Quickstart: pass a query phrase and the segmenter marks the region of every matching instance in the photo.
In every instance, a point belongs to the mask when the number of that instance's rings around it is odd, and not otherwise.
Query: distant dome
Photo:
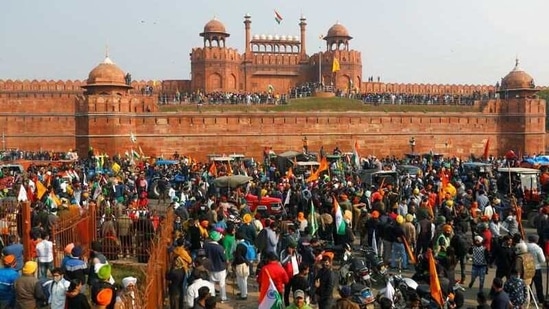
[[[294,36],[293,39],[295,41],[299,41],[299,37],[298,36]]]
[[[115,64],[112,61],[109,57],[106,57],[104,61],[95,67],[89,74],[86,84],[86,86],[122,86],[130,88],[132,87],[128,85],[127,86],[125,78],[126,74]]]
[[[342,25],[339,22],[335,24],[328,30],[326,37],[326,38],[333,37],[350,37],[348,30]]]
[[[278,35],[275,35],[274,38],[274,40],[279,40],[282,38]]]
[[[535,87],[534,81],[533,77],[518,67],[518,58],[517,60],[514,69],[503,78],[501,85],[501,90],[519,90],[534,89]]]
[[[268,35],[267,38],[269,40],[273,40],[273,36],[272,35]]]
[[[268,37],[264,34],[261,34],[260,37],[261,40],[266,40],[267,38]]]
[[[286,41],[287,40],[287,36],[286,35],[282,35],[280,38],[280,40]]]
[[[256,34],[256,35],[253,36],[253,39],[256,40],[260,39],[260,36]]]
[[[227,33],[224,24],[215,18],[214,18],[208,22],[204,27],[204,29],[203,33]]]

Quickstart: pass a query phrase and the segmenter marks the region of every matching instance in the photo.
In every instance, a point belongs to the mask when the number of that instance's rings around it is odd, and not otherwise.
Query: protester
[[[3,266],[5,267],[0,268],[0,308],[13,308],[15,305],[15,289],[14,284],[20,276],[19,272],[15,269],[16,263],[16,259],[14,255],[6,255],[2,257]]]
[[[327,257],[322,257],[322,267],[316,275],[314,284],[316,289],[316,294],[318,298],[318,309],[330,309],[332,305],[333,301],[333,290],[335,285],[334,280],[334,275],[332,269],[331,270],[332,264],[331,259]]]
[[[69,290],[71,284],[72,283],[63,278],[63,270],[60,268],[53,268],[51,272],[53,279],[46,281],[43,285],[44,289],[48,290],[50,294],[49,296],[48,303],[51,309],[65,309],[66,301],[66,295]],[[78,291],[80,291],[80,287],[78,287]]]
[[[22,276],[16,280],[14,284],[15,292],[15,309],[35,309],[47,304],[47,299],[43,292],[40,282],[35,276],[39,265],[33,261],[27,261],[22,268]]]
[[[70,283],[66,293],[66,307],[62,308],[71,309],[92,309],[85,295],[81,291],[83,284],[79,279],[73,279]]]
[[[313,309],[306,303],[305,299],[305,295],[304,291],[300,290],[295,290],[293,294],[293,303],[286,307],[286,309]]]

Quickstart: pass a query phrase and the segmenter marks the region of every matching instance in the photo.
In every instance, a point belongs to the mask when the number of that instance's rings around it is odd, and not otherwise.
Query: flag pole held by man
[[[267,275],[262,278],[268,278],[268,282],[261,282],[260,287],[259,304],[258,309],[281,309],[283,308],[282,304],[282,300],[281,296],[276,287],[268,271],[267,270]]]

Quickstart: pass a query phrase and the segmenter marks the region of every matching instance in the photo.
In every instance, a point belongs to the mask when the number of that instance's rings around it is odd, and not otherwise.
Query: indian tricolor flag
[[[277,10],[274,10],[275,21],[279,24],[280,24],[283,19],[283,18]]]
[[[335,218],[336,230],[337,235],[345,235],[346,233],[346,223],[343,217],[343,214],[340,206],[335,196],[333,196],[333,210]]]
[[[282,303],[282,299],[280,294],[276,288],[269,273],[268,272],[262,276],[262,281],[268,278],[268,282],[261,282],[259,304],[258,309],[283,309]]]

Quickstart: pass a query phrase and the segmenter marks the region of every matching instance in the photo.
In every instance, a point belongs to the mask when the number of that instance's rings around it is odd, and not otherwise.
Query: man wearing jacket
[[[206,255],[211,262],[210,279],[214,282],[218,282],[220,289],[221,298],[221,302],[225,302],[228,301],[226,292],[227,262],[225,253],[223,247],[219,243],[222,237],[220,233],[216,231],[211,231],[209,234],[209,238],[204,244],[204,248]]]

